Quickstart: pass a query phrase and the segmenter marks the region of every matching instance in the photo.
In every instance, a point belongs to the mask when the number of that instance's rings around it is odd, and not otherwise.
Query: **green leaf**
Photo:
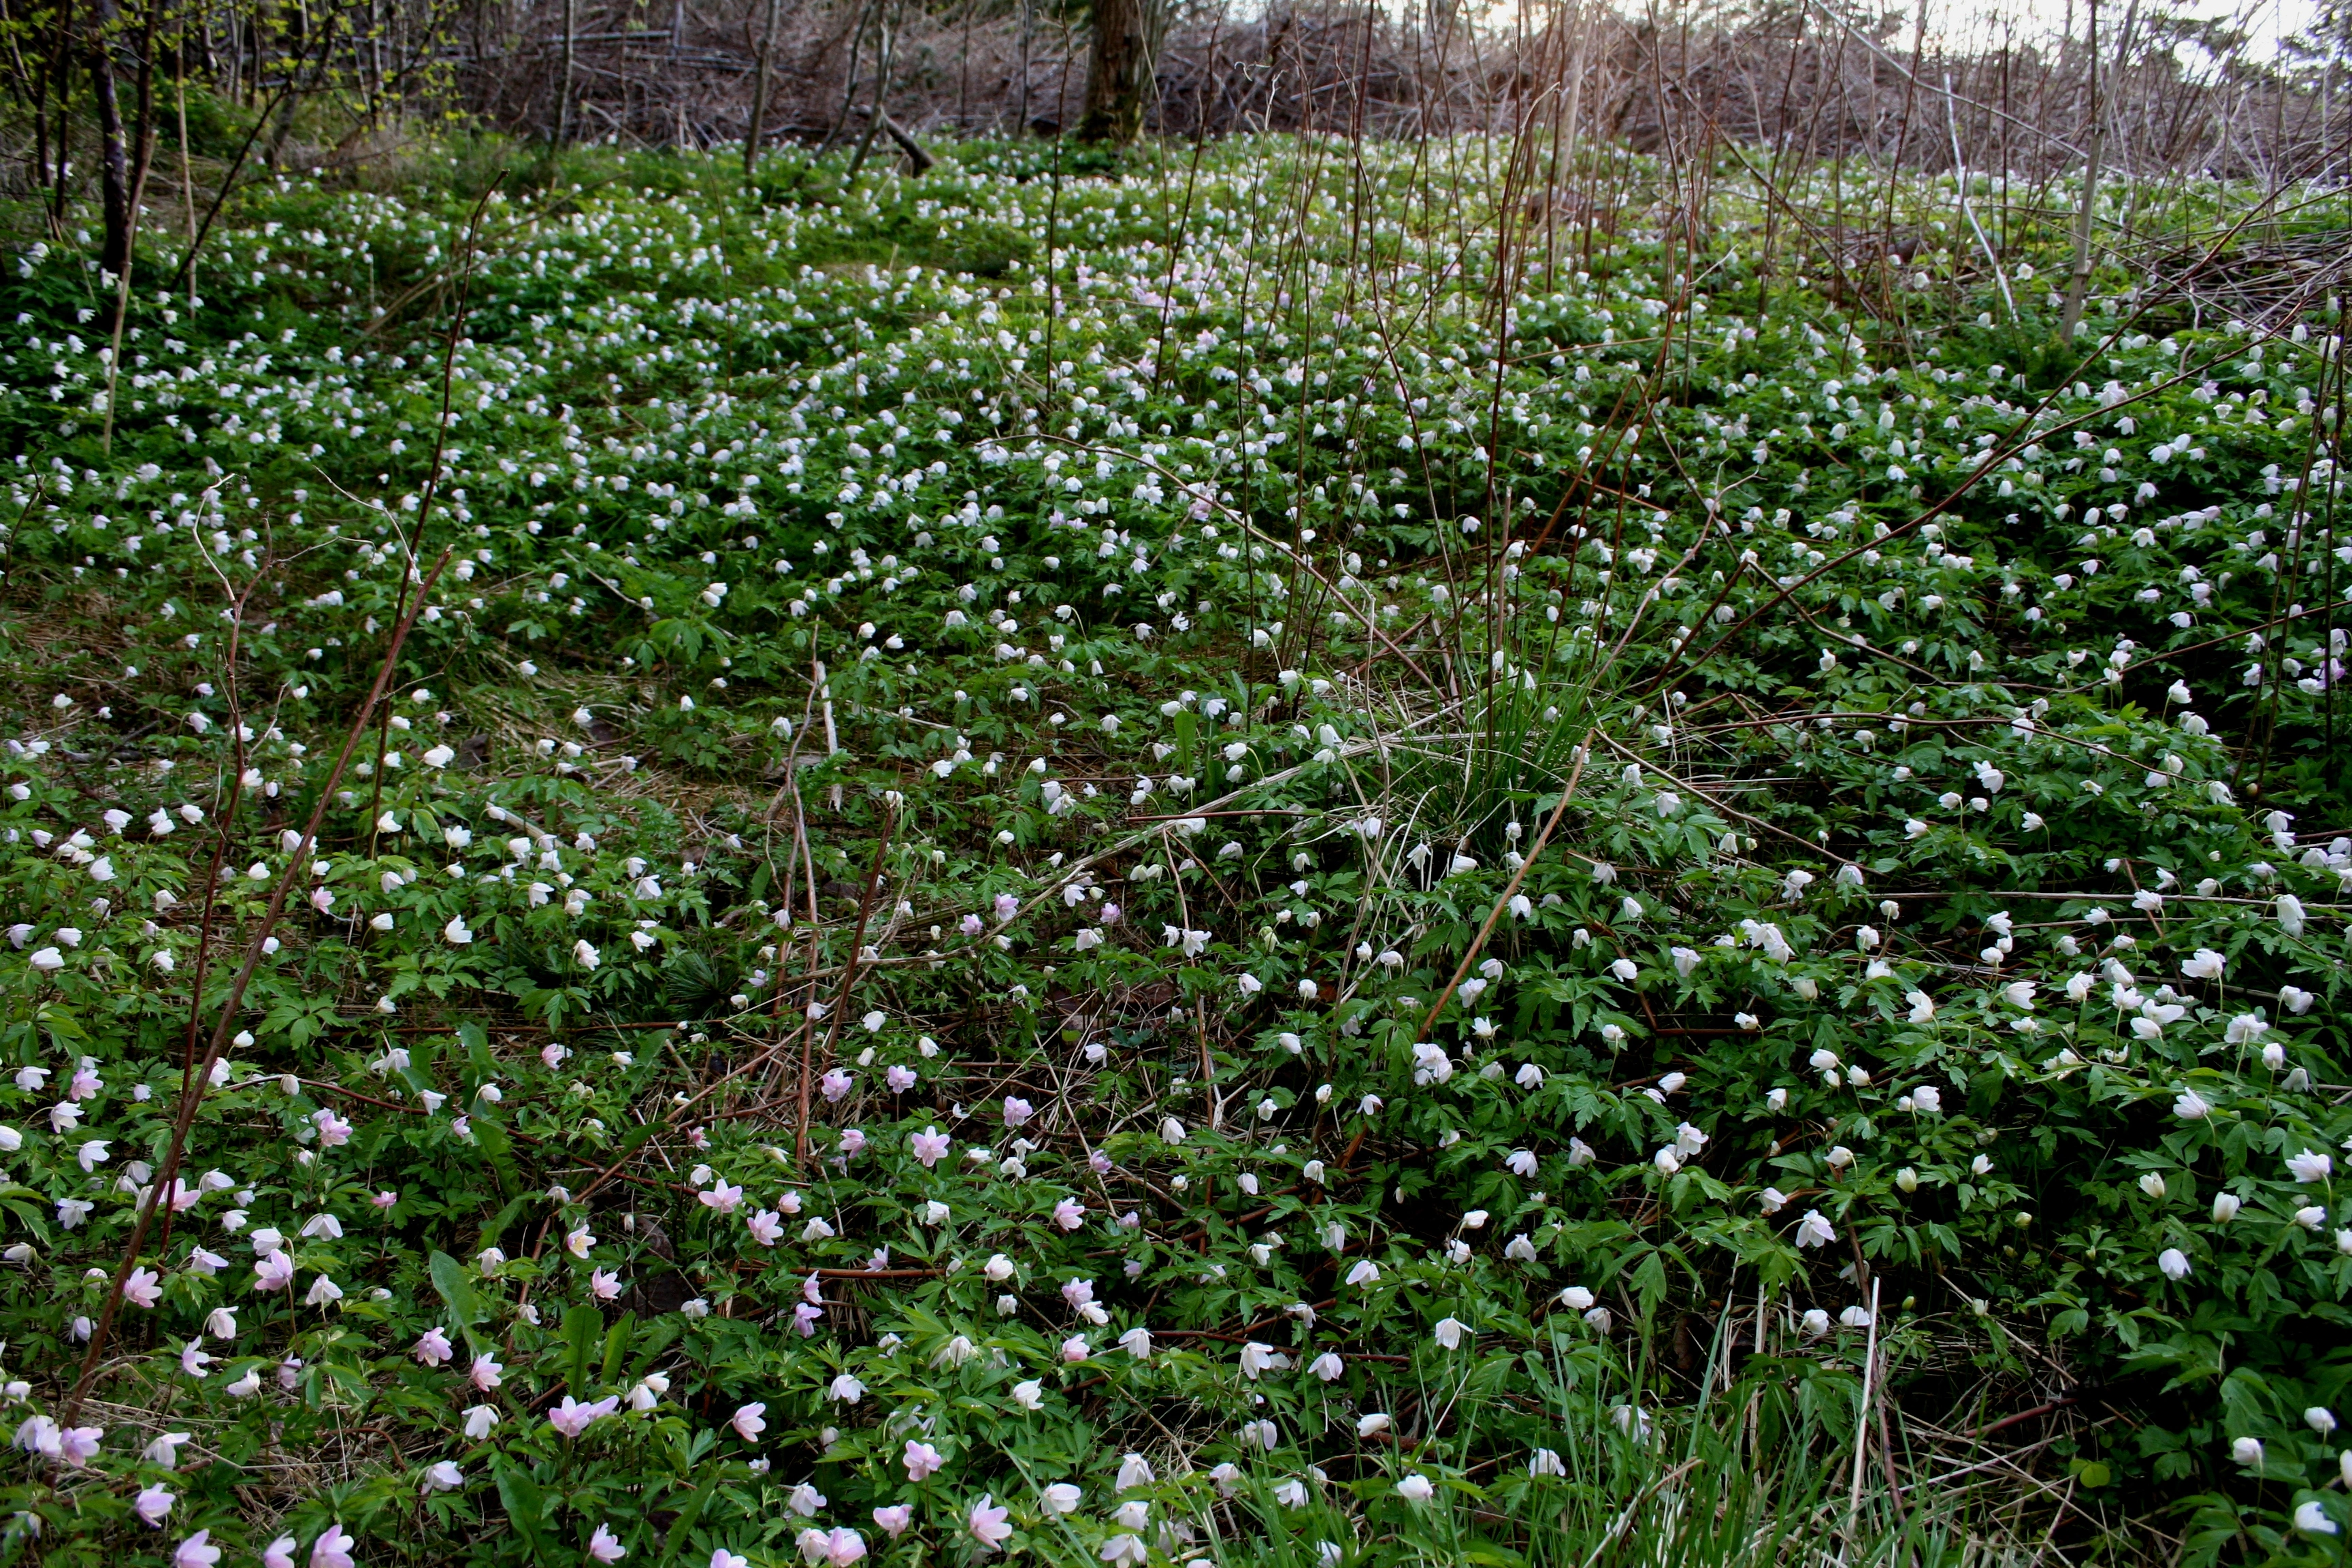
[[[641,1376],[659,1355],[678,1337],[681,1328],[674,1314],[656,1318],[646,1325],[643,1339],[628,1365],[628,1375],[632,1379]]]
[[[534,1479],[520,1467],[501,1457],[493,1460],[497,1488],[505,1513],[534,1560],[544,1560],[550,1555],[544,1524],[550,1502]]]
[[[481,1312],[478,1301],[461,1264],[448,1254],[436,1250],[430,1254],[428,1268],[435,1289],[447,1305],[459,1328],[469,1327],[480,1320]]]
[[[635,1323],[635,1312],[624,1310],[605,1336],[601,1381],[610,1384],[618,1380],[629,1347]]]
[[[530,1201],[528,1194],[511,1199],[484,1226],[478,1238],[478,1246],[485,1248],[494,1246],[506,1228],[520,1215]]]
[[[562,1336],[566,1348],[567,1380],[576,1392],[584,1394],[592,1367],[595,1364],[598,1343],[603,1335],[604,1324],[601,1313],[593,1306],[582,1304],[568,1309],[562,1321]]]
[[[677,1559],[719,1479],[720,1471],[715,1467],[708,1471],[703,1480],[683,1507],[673,1523],[664,1542],[663,1557],[665,1561]]]

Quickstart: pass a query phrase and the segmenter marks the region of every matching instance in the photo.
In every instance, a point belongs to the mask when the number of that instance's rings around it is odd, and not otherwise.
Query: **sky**
[[[2260,59],[2274,55],[2279,40],[2310,26],[2318,13],[2317,0],[2183,0],[2168,8],[2184,16],[2203,20],[2229,20],[2250,34],[2250,52]],[[2055,35],[2067,22],[2068,0],[2003,0],[1999,4],[1963,7],[1988,16],[2009,16]],[[2102,34],[2122,23],[2129,0],[2100,0]],[[2087,25],[2087,0],[2074,0],[2073,19],[2077,34]]]

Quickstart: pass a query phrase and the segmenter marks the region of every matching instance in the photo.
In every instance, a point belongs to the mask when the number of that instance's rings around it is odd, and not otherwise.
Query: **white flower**
[[[1266,1371],[1285,1369],[1289,1365],[1289,1359],[1269,1345],[1251,1341],[1242,1347],[1239,1361],[1240,1369],[1245,1377],[1255,1381]]]
[[[2191,1272],[2191,1263],[2183,1252],[2177,1248],[2167,1248],[2158,1256],[2158,1266],[2166,1278],[2178,1281],[2187,1278]]]
[[[2327,1180],[2332,1168],[2332,1160],[2329,1154],[2305,1150],[2290,1156],[2287,1161],[2289,1173],[2297,1184],[2311,1184]]]
[[[1434,1486],[1426,1478],[1417,1473],[1408,1475],[1397,1483],[1396,1490],[1398,1495],[1412,1503],[1424,1502],[1434,1495]]]
[[[2316,1498],[2307,1499],[2297,1505],[2294,1514],[2294,1521],[2296,1529],[2307,1534],[2334,1536],[2340,1533],[2340,1526],[2327,1515],[2324,1504]]]

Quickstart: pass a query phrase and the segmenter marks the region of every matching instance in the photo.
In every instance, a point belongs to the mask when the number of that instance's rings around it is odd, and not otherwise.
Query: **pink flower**
[[[886,1071],[886,1084],[892,1094],[902,1094],[915,1087],[919,1081],[919,1074],[911,1068],[898,1065],[893,1065]]]
[[[911,1525],[912,1509],[908,1505],[895,1505],[887,1507],[877,1507],[872,1510],[872,1516],[878,1529],[894,1540],[902,1535]]]
[[[626,1555],[626,1550],[611,1531],[608,1525],[600,1522],[588,1544],[587,1550],[590,1556],[599,1563],[608,1564],[618,1561]]]
[[[350,1550],[355,1543],[354,1538],[343,1531],[339,1524],[332,1526],[314,1542],[310,1557],[310,1568],[356,1568]]]
[[[498,1388],[502,1383],[503,1366],[488,1353],[481,1353],[475,1357],[467,1379],[477,1390],[486,1392]]]
[[[1098,1149],[1089,1153],[1087,1162],[1090,1169],[1098,1176],[1108,1176],[1114,1168],[1113,1163],[1107,1154]]]
[[[135,1513],[151,1528],[160,1528],[175,1500],[175,1495],[163,1486],[157,1484],[144,1488],[137,1494],[133,1506]]]
[[[782,1218],[776,1213],[762,1209],[755,1212],[747,1219],[747,1226],[752,1238],[762,1247],[774,1247],[782,1233]]]
[[[1065,1363],[1076,1364],[1086,1362],[1090,1356],[1090,1347],[1085,1335],[1074,1335],[1063,1342],[1059,1352]]]
[[[592,1271],[592,1290],[597,1300],[609,1301],[617,1298],[622,1291],[623,1283],[616,1271],[596,1269]]]
[[[943,1458],[934,1447],[908,1438],[905,1444],[902,1458],[909,1482],[921,1483],[943,1466]]]
[[[866,1548],[862,1538],[857,1532],[844,1527],[838,1527],[831,1531],[827,1538],[825,1562],[832,1568],[848,1568],[866,1556]]]
[[[1008,1097],[1003,1103],[1003,1112],[1004,1124],[1009,1129],[1017,1129],[1025,1123],[1033,1115],[1033,1107],[1028,1100],[1015,1097]]]
[[[836,1103],[846,1096],[853,1085],[853,1076],[838,1068],[833,1068],[824,1074],[820,1081],[820,1087],[826,1102]]]
[[[295,1273],[295,1265],[289,1253],[280,1250],[264,1255],[256,1264],[256,1277],[252,1289],[257,1291],[267,1292],[290,1288]]]
[[[762,1402],[752,1402],[740,1406],[734,1415],[730,1424],[740,1437],[747,1442],[756,1441],[765,1428],[764,1413],[767,1405]]]
[[[950,1152],[950,1141],[946,1135],[939,1133],[934,1126],[911,1136],[910,1150],[926,1168],[931,1168]]]
[[[141,1308],[152,1310],[160,1300],[160,1275],[142,1266],[134,1269],[125,1282],[122,1292],[125,1300]]]
[[[1011,893],[1000,893],[992,900],[992,906],[999,925],[1009,922],[1018,911],[1020,901]]]
[[[985,1493],[969,1512],[968,1524],[970,1531],[984,1550],[994,1551],[1013,1532],[1009,1521],[1009,1510],[993,1504],[992,1496]]]
[[[1057,1204],[1053,1212],[1053,1217],[1056,1225],[1066,1231],[1074,1231],[1084,1224],[1085,1207],[1075,1200],[1066,1198]]]
[[[426,1331],[413,1347],[412,1353],[421,1363],[429,1367],[437,1367],[453,1360],[454,1349],[445,1331],[436,1326]]]
[[[866,1146],[867,1141],[866,1134],[859,1129],[852,1127],[844,1131],[839,1146],[843,1159],[853,1158],[861,1153]]]
[[[803,1337],[813,1337],[815,1331],[815,1325],[822,1319],[823,1313],[821,1308],[803,1302],[794,1307],[795,1327]]]
[[[264,1568],[294,1568],[293,1553],[299,1548],[296,1538],[291,1536],[280,1536],[272,1541],[263,1551]]]
[[[221,1560],[221,1549],[209,1545],[209,1530],[200,1530],[178,1544],[172,1559],[173,1568],[212,1568]]]
[[[984,929],[984,923],[977,914],[967,914],[960,923],[959,928],[962,934],[968,937],[978,937]]]
[[[711,1189],[698,1194],[698,1202],[722,1214],[730,1214],[736,1211],[742,1198],[743,1189],[740,1184],[731,1186],[721,1181]]]
[[[318,1130],[320,1144],[322,1149],[337,1147],[348,1142],[352,1129],[349,1121],[339,1118],[330,1110],[322,1108],[313,1113],[310,1119]]]
[[[804,1301],[814,1305],[821,1305],[823,1301],[822,1290],[822,1276],[818,1273],[813,1272],[803,1280],[802,1289]]]
[[[86,1465],[99,1451],[105,1429],[100,1426],[91,1426],[64,1428],[59,1435],[59,1456],[68,1466],[79,1468]]]
[[[614,1394],[587,1405],[581,1404],[567,1394],[560,1406],[549,1413],[549,1422],[565,1438],[576,1438],[597,1418],[613,1414],[618,1407],[618,1397]]]
[[[1107,902],[1101,906],[1098,916],[1101,924],[1105,926],[1113,926],[1119,922],[1122,912],[1118,903]]]

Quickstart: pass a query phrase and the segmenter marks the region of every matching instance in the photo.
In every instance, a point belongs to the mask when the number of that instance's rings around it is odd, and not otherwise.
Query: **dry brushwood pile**
[[[1034,143],[955,146],[923,180],[783,158],[747,197],[719,158],[579,154],[593,181],[363,193],[285,177],[240,197],[182,285],[172,243],[140,262],[120,341],[87,236],[17,248],[0,285],[0,425],[7,432],[0,771],[0,1322],[13,1451],[0,1478],[0,1554],[52,1564],[657,1563],[1563,1564],[1955,1560],[2344,1561],[2352,1241],[2344,964],[2352,850],[2336,701],[2347,633],[2340,303],[2320,286],[2217,312],[2238,252],[2345,255],[2346,197],[2187,181],[2098,198],[2186,259],[2092,275],[2075,341],[2060,333],[2073,192],[2009,213],[1999,177],[1874,177],[1900,260],[1828,221],[1862,172],[1756,183],[1735,149],[1712,172],[1589,148],[1607,212],[1543,213],[1515,195],[1509,144],[1265,139],[1136,154],[1119,174],[1076,179]]]

